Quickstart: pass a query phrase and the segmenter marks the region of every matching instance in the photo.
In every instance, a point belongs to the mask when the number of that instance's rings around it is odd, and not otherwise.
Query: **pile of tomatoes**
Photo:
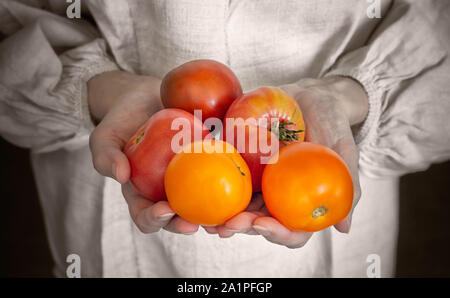
[[[239,80],[227,66],[212,60],[196,60],[184,64],[167,73],[161,84],[161,101],[166,108],[154,114],[135,134],[123,148],[131,166],[131,180],[136,189],[145,197],[153,201],[168,200],[171,207],[179,216],[193,223],[209,226],[220,225],[246,209],[252,197],[252,193],[262,191],[265,203],[271,215],[291,230],[317,231],[337,223],[346,217],[352,206],[353,190],[351,177],[343,160],[332,150],[322,145],[305,142],[305,125],[300,107],[296,101],[278,87],[262,87],[244,94]]]

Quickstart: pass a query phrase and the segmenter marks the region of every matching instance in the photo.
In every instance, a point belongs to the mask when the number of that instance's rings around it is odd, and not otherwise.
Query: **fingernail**
[[[227,238],[232,237],[235,233],[235,232],[228,230],[227,230],[222,233],[224,234],[220,234],[219,232],[219,237],[222,238]]]
[[[235,233],[241,233],[242,231],[241,230],[237,230],[227,229],[226,231],[234,234]]]
[[[192,235],[196,233],[198,231],[194,231],[193,232],[185,233],[182,234],[186,235]]]
[[[212,231],[208,230],[205,229],[205,231],[209,234],[217,234],[217,232],[216,231]]]
[[[260,234],[267,237],[268,236],[270,236],[271,232],[264,227],[255,225],[254,224],[253,229],[254,229]]]
[[[165,221],[169,219],[175,215],[175,213],[168,213],[166,214],[165,214],[157,216],[157,220],[161,221]]]

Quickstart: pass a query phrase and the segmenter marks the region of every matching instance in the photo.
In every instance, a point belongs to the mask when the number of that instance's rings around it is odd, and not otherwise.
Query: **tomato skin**
[[[250,202],[252,194],[251,183],[251,174],[245,162],[235,148],[228,143],[218,140],[211,140],[210,146],[205,142],[198,144],[201,141],[191,144],[191,149],[200,144],[201,153],[196,153],[192,150],[188,153],[182,151],[176,154],[169,164],[165,176],[165,187],[170,207],[181,217],[190,222],[202,225],[212,226],[221,224],[244,210]],[[213,150],[215,145],[222,149],[222,153]]]
[[[165,200],[166,196],[164,188],[164,175],[168,164],[175,154],[171,147],[172,137],[178,133],[181,129],[175,130],[170,129],[173,119],[183,118],[188,120],[190,124],[192,139],[194,136],[194,125],[202,128],[202,138],[210,134],[201,121],[186,111],[179,109],[164,109],[152,115],[127,143],[124,148],[124,152],[128,158],[131,169],[131,174],[130,179],[132,183],[141,195],[153,201],[158,201]]]
[[[353,198],[353,185],[351,175],[344,161],[333,151],[327,147],[317,144],[305,142],[290,144],[280,149],[277,163],[267,165],[264,171],[262,179],[262,190],[265,203],[272,216],[289,229],[296,231],[306,231],[310,232],[322,230],[343,220],[348,214],[351,209]]]
[[[163,78],[161,86],[161,97],[163,105],[167,108],[179,108],[187,111],[193,114],[195,109],[202,110],[202,118],[205,119],[212,117],[222,119],[226,111],[232,102],[242,94],[242,88],[238,79],[232,71],[225,65],[213,60],[195,60],[186,63],[172,70]]]
[[[235,146],[241,154],[251,170],[253,191],[257,192],[261,190],[261,180],[265,164],[261,164],[261,157],[269,157],[277,152],[263,153],[258,146],[258,152],[252,154],[248,149],[248,145],[251,140],[256,138],[259,145],[259,129],[264,129],[268,130],[267,137],[268,137],[267,144],[278,139],[276,135],[270,132],[270,128],[259,125],[246,130],[245,142],[246,144],[244,151],[238,146],[237,133],[238,126],[235,126],[234,138],[230,138],[227,132],[227,118],[231,118],[236,119],[241,118],[245,120],[252,118],[257,120],[266,119],[269,124],[271,119],[278,119],[280,123],[294,123],[294,125],[286,125],[287,130],[302,131],[297,133],[298,140],[286,141],[280,141],[278,144],[278,149],[287,144],[294,142],[303,142],[305,135],[305,125],[300,107],[296,101],[279,88],[273,87],[261,87],[245,94],[241,96],[232,103],[225,116],[224,123],[223,136],[224,140]]]

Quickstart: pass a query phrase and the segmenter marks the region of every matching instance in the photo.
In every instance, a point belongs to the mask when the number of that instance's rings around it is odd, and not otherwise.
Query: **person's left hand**
[[[348,216],[343,220],[335,225],[336,230],[347,234],[350,230],[351,220],[354,209],[359,200],[361,192],[359,182],[358,166],[359,154],[352,135],[351,126],[361,123],[366,117],[368,110],[368,98],[362,86],[352,79],[341,77],[330,77],[323,79],[305,79],[293,84],[281,86],[290,96],[296,99],[302,110],[306,125],[306,141],[317,143],[327,146],[339,154],[345,161],[350,171],[354,186],[353,206]],[[288,229],[271,216],[266,207],[261,193],[255,193],[251,203],[245,211],[237,215],[221,226],[211,227],[204,227],[208,233],[218,233],[221,238],[231,237],[234,233],[258,234],[264,236],[268,241],[291,248],[303,247],[314,233],[299,231],[292,231]]]
[[[122,185],[122,193],[129,209],[130,216],[140,231],[147,234],[158,232],[161,228],[174,233],[189,235],[196,232],[199,226],[189,222],[176,215],[167,201],[154,202],[140,195],[130,181],[131,168],[127,157],[123,151],[125,145],[138,129],[144,123],[156,112],[162,108],[160,96],[160,88],[161,80],[155,77],[138,75],[122,71],[112,71],[97,75],[88,82],[88,100],[90,113],[97,126],[90,135],[90,146],[94,168],[102,175],[113,178]]]

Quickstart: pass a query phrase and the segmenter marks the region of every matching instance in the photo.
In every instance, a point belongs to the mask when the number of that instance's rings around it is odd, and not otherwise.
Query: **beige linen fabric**
[[[368,254],[379,254],[382,276],[393,276],[395,263],[398,199],[398,175],[427,168],[432,163],[450,157],[450,107],[449,62],[446,58],[450,44],[448,28],[450,9],[447,1],[381,1],[381,19],[369,19],[366,13],[369,3],[358,0],[241,1],[133,0],[101,0],[81,1],[83,8],[95,22],[67,19],[61,1],[1,0],[0,5],[0,33],[5,37],[0,44],[0,134],[6,139],[17,145],[32,149],[32,159],[57,275],[65,276],[67,254],[79,253],[82,263],[82,276],[221,277],[301,277],[366,276]],[[361,153],[360,169],[363,195],[355,213],[351,233],[347,235],[339,234],[332,228],[316,233],[304,248],[293,250],[271,244],[258,236],[237,235],[229,239],[220,239],[201,230],[193,236],[177,235],[164,231],[151,235],[141,235],[131,220],[118,184],[97,174],[93,169],[87,141],[93,127],[87,106],[86,83],[93,75],[116,69],[161,77],[172,68],[184,62],[199,58],[215,59],[229,65],[240,78],[245,91],[263,85],[279,85],[296,81],[305,77],[320,77],[335,74],[350,76],[363,83],[370,97],[370,110],[366,122],[353,130]]]

